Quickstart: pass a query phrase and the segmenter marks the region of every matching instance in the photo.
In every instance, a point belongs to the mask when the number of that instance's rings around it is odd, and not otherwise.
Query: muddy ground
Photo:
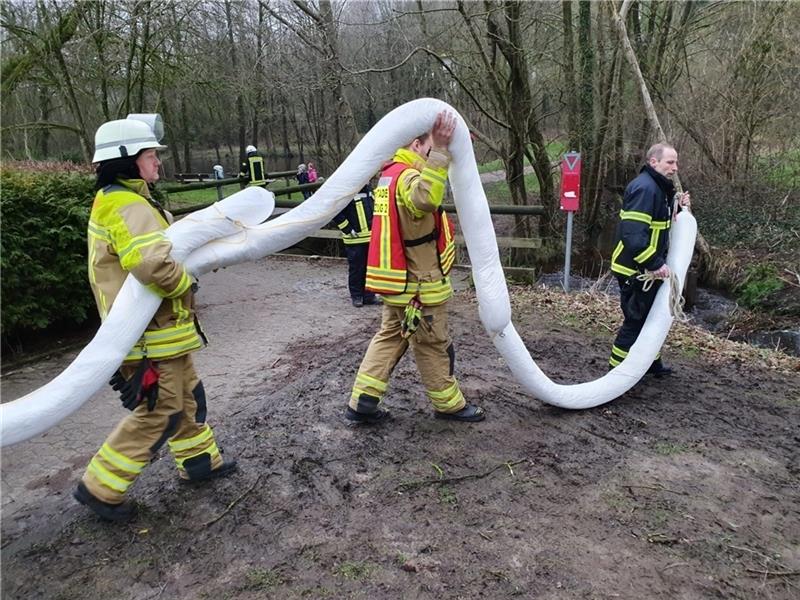
[[[710,363],[704,356],[666,355],[679,372],[670,379],[646,380],[604,407],[574,413],[550,407],[522,393],[482,329],[465,270],[456,274],[460,290],[452,304],[451,327],[457,350],[457,375],[468,398],[487,408],[488,420],[478,424],[453,424],[433,419],[410,355],[397,366],[387,399],[394,420],[376,428],[346,425],[342,412],[360,359],[379,322],[379,308],[349,306],[343,261],[272,257],[203,277],[200,291],[201,315],[213,344],[195,357],[210,397],[210,421],[227,455],[238,457],[241,471],[229,479],[198,487],[178,484],[170,456],[164,451],[131,488],[140,515],[125,526],[102,523],[69,496],[87,461],[123,413],[110,389],[100,392],[66,422],[41,437],[4,450],[2,457],[2,596],[9,599],[290,599],[313,598],[413,599],[530,598],[797,599],[800,595],[800,375],[761,370],[739,360]],[[603,374],[612,335],[583,332],[542,312],[515,309],[514,322],[537,362],[554,380],[577,383]],[[23,367],[7,367],[1,381],[4,402],[34,388],[57,373],[76,352],[71,350]]]

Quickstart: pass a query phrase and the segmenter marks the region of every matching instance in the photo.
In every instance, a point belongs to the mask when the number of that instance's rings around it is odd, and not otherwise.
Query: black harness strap
[[[437,229],[434,229],[432,232],[422,237],[411,240],[404,240],[404,245],[407,247],[412,247],[420,245],[437,240],[439,234]]]

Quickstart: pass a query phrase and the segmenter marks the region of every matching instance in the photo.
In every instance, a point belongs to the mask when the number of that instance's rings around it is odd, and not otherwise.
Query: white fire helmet
[[[166,146],[159,144],[163,134],[163,125],[159,114],[129,114],[128,118],[106,122],[99,127],[95,135],[95,151],[92,162],[97,163],[109,160],[126,157],[132,157],[142,150],[151,149],[166,150]]]
[[[252,145],[248,145],[245,150],[246,152],[246,154],[255,153],[257,152],[257,148],[256,147]]]

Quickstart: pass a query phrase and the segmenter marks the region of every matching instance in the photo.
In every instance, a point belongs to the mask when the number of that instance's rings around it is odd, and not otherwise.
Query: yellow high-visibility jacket
[[[132,274],[137,280],[164,299],[143,335],[125,358],[125,362],[136,361],[146,356],[155,360],[177,357],[205,346],[205,338],[195,318],[192,279],[183,266],[170,256],[172,245],[163,233],[173,218],[151,198],[146,182],[142,180],[130,180],[118,179],[117,183],[97,191],[92,208],[88,228],[88,275],[101,319],[105,320],[128,274]]]

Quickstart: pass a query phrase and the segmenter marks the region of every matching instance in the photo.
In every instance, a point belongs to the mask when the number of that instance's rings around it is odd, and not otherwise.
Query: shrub
[[[85,321],[94,303],[87,276],[87,251],[86,232],[93,194],[94,177],[79,168],[62,168],[53,164],[47,169],[25,164],[10,164],[0,168],[2,235],[0,239],[0,265],[2,269],[2,334],[4,339],[47,327],[53,324],[76,325]]]
[[[775,265],[760,263],[749,267],[743,280],[736,288],[737,298],[740,303],[749,308],[757,308],[770,294],[783,288],[783,282],[779,277]]]

